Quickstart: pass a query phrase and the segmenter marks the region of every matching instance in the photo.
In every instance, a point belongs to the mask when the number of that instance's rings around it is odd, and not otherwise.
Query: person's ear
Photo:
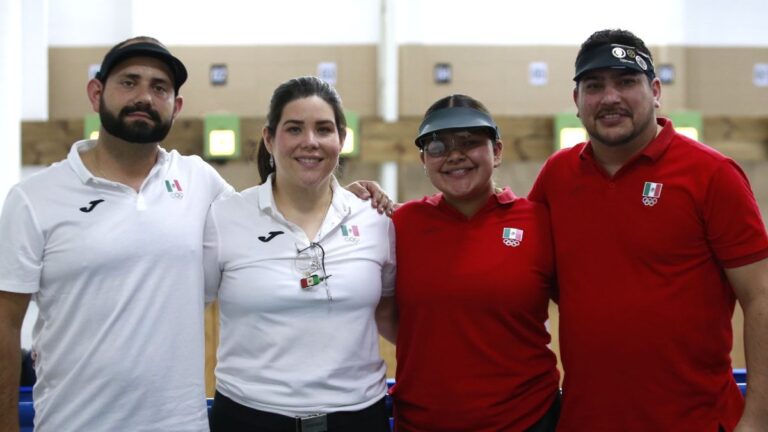
[[[272,145],[273,147],[273,137],[268,128],[268,127],[264,126],[262,130],[262,137],[267,150],[271,155],[273,152]]]
[[[94,112],[100,112],[101,97],[103,93],[104,89],[104,84],[100,81],[94,78],[88,81],[86,88],[88,98]]]
[[[493,144],[493,167],[495,168],[501,165],[502,158],[503,142],[500,140],[496,140]]]
[[[654,108],[660,108],[661,104],[660,102],[661,98],[661,83],[659,78],[654,78],[651,82],[651,89],[653,94],[654,102]]]
[[[573,90],[573,91],[572,95],[573,99],[575,106],[576,104],[577,110],[576,116],[579,117],[578,106],[578,83],[577,83]]]
[[[347,132],[346,127],[339,132],[340,149],[341,148],[343,149],[346,137]]]
[[[183,97],[179,95],[178,94],[175,98],[174,103],[174,110],[172,115],[172,119],[174,119],[178,116],[182,109],[183,105]]]

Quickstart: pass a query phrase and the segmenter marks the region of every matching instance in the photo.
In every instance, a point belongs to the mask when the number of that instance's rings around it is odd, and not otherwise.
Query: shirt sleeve
[[[5,201],[0,219],[0,270],[0,290],[19,293],[34,293],[39,291],[45,240],[32,207],[26,196],[20,188],[14,187],[10,191]]]
[[[201,162],[206,166],[211,177],[211,184],[213,185],[214,195],[215,199],[226,197],[235,192],[234,188],[220,175],[218,171],[209,164],[203,161]]]
[[[527,197],[529,200],[547,205],[546,190],[546,177],[548,166],[548,162],[545,162],[540,171]]]
[[[206,219],[203,240],[203,265],[205,288],[205,299],[206,303],[214,302],[217,298],[222,274],[219,256],[219,233],[215,218],[215,201],[209,209]]]
[[[546,253],[544,254],[546,260],[544,268],[547,275],[549,275],[550,297],[555,303],[559,303],[559,288],[556,279],[556,256],[554,246],[554,240],[549,212],[545,205],[541,205],[538,215],[538,219],[541,225],[541,229],[544,234],[543,238],[548,242],[545,246]]]
[[[385,297],[393,296],[395,293],[396,265],[396,244],[395,227],[393,221],[389,218],[387,226],[388,245],[387,256],[383,265],[381,273],[382,283],[382,296]]]
[[[740,267],[768,257],[768,236],[757,204],[746,176],[734,161],[728,160],[712,175],[706,194],[703,212],[707,239],[717,259],[727,268]]]

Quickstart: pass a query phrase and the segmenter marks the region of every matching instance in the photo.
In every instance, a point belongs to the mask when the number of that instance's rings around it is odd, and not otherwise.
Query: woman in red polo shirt
[[[397,345],[396,385],[392,390],[397,431],[554,431],[559,413],[558,374],[555,354],[547,346],[551,339],[545,326],[554,273],[552,242],[547,213],[543,206],[515,196],[509,188],[496,188],[492,179],[493,170],[501,164],[502,144],[498,129],[487,109],[478,101],[466,95],[452,95],[436,101],[426,113],[416,141],[426,174],[439,193],[406,203],[394,213],[398,269],[396,294],[400,317]]]

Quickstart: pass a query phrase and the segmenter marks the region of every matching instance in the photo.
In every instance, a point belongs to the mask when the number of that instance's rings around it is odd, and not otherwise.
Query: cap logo
[[[655,78],[654,67],[651,57],[636,47],[617,44],[604,44],[602,45],[592,46],[587,49],[580,51],[575,64],[575,73],[574,80],[578,82],[585,72],[597,69],[608,68],[629,69],[643,73],[651,79]]]
[[[647,63],[643,60],[641,56],[637,56],[635,59],[636,63],[645,71],[648,67]]]

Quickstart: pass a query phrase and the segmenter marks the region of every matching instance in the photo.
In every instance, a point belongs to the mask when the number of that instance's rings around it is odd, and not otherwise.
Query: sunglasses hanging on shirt
[[[295,265],[298,271],[304,276],[300,281],[300,285],[303,290],[310,290],[311,288],[322,284],[326,292],[327,298],[330,303],[333,299],[326,280],[332,276],[326,273],[324,260],[325,256],[325,252],[323,248],[319,243],[311,242],[310,245],[302,249],[297,248],[297,256],[295,260]]]

